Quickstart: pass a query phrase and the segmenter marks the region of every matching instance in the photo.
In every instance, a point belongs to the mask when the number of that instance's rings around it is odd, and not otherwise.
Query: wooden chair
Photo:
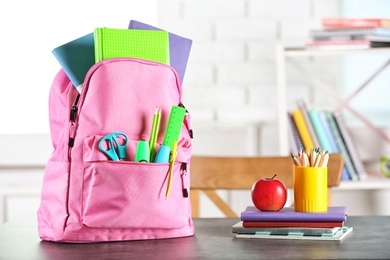
[[[250,190],[254,182],[263,177],[272,177],[276,173],[278,179],[284,182],[287,188],[293,189],[293,175],[292,170],[293,164],[291,156],[267,157],[227,157],[203,156],[193,155],[191,161],[191,186],[190,195],[192,206],[192,215],[194,218],[199,217],[199,199],[200,191],[204,192],[219,209],[228,217],[238,217],[236,213],[219,197],[215,190]],[[328,166],[328,204],[332,205],[332,192],[331,188],[339,185],[341,178],[344,161],[342,155],[338,154],[330,154]]]

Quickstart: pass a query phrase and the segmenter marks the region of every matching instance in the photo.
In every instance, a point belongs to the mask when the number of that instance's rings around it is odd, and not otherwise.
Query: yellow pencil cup
[[[326,212],[328,207],[327,198],[327,167],[309,167],[293,166],[294,188],[294,205],[295,211],[304,212]]]

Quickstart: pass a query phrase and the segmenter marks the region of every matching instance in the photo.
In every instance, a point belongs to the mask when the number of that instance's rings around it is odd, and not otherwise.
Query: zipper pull
[[[190,124],[190,120],[191,118],[190,114],[188,110],[184,105],[184,104],[180,102],[178,105],[179,106],[185,108],[186,110],[185,118],[184,123],[189,133],[190,138],[193,139],[193,132],[192,128]]]
[[[69,134],[68,147],[73,147],[75,139],[75,123],[77,115],[78,109],[77,104],[79,100],[80,95],[78,95],[70,111],[69,121],[70,119]]]
[[[69,119],[70,117],[70,122],[74,122],[76,118],[78,109],[79,108],[75,105],[73,105],[70,111],[70,115]]]
[[[185,182],[184,179],[187,174],[187,163],[182,163],[181,170],[182,187],[183,197],[188,198],[188,190],[185,186]]]

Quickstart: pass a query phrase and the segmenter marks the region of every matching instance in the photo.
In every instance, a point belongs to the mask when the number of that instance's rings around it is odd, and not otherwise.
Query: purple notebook
[[[241,220],[244,221],[293,221],[302,222],[306,221],[315,222],[341,222],[346,220],[347,214],[345,206],[332,206],[328,207],[328,211],[326,212],[311,213],[305,212],[296,212],[293,207],[285,207],[279,211],[273,212],[268,212],[259,210],[253,206],[248,206],[245,211],[241,212]]]
[[[191,48],[192,44],[192,40],[180,36],[169,32],[170,59],[170,64],[176,71],[179,76],[181,84],[183,80]],[[135,20],[131,20],[128,27],[130,29],[156,30],[163,30],[161,29]]]

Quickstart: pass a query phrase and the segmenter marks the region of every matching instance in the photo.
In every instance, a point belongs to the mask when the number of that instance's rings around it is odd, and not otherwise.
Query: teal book
[[[94,35],[95,34],[91,33],[74,40],[57,47],[51,51],[58,61],[65,73],[76,88],[80,92],[86,75],[89,69],[93,66],[95,62],[94,45]]]
[[[327,151],[330,152],[333,150],[324,127],[321,121],[318,110],[316,109],[311,109],[308,113],[314,129],[316,133],[319,140],[320,145],[322,149]]]
[[[136,58],[158,62],[170,65],[170,58],[169,39],[168,32],[164,31],[147,30],[125,29],[103,28],[96,28],[94,31],[94,39],[95,61],[96,63],[103,60],[114,58]]]

